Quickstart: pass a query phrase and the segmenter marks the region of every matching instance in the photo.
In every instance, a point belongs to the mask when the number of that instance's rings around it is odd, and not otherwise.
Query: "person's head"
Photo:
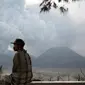
[[[22,39],[17,39],[13,42],[11,43],[15,45],[13,47],[14,51],[16,51],[23,50],[25,43]]]

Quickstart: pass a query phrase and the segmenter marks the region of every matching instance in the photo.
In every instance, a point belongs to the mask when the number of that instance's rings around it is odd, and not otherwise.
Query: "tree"
[[[68,11],[68,8],[63,7],[65,6],[61,6],[59,7],[58,5],[55,1],[51,0],[43,0],[41,4],[40,2],[40,8],[41,6],[40,14],[42,12],[46,12],[50,11],[50,10],[52,7],[56,9],[59,8],[60,10],[60,12],[64,13]],[[59,3],[66,2],[67,3],[71,1],[71,0],[55,0]],[[72,3],[73,2],[80,1],[78,0],[72,0]]]

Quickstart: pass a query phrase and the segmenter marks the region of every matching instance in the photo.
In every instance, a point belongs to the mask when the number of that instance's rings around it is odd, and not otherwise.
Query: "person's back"
[[[19,85],[24,84],[31,82],[32,76],[33,76],[32,73],[32,66],[31,59],[28,53],[24,50],[20,51],[18,51],[15,55],[13,61],[12,75],[13,79],[12,78],[12,82],[14,85],[17,84],[18,85],[21,84]],[[14,83],[15,83],[15,84],[14,84]]]
[[[17,51],[14,56],[13,60],[13,64],[12,73],[11,75],[7,77],[6,82],[5,84],[8,85],[12,85],[10,84],[15,85],[26,85],[31,82],[32,76],[33,78],[32,69],[32,65],[31,58],[24,48],[23,48],[25,44],[23,40],[21,39],[16,39],[15,42],[11,43],[14,44],[14,48],[13,46],[14,51]]]

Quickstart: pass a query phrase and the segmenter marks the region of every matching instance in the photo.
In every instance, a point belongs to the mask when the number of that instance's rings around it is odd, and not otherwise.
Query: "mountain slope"
[[[75,68],[73,67],[78,68],[85,67],[85,58],[76,53],[70,49],[65,47],[55,47],[57,48],[52,48],[48,50],[37,58],[35,62],[36,62],[35,65],[37,67],[44,67],[53,68],[54,66],[54,68],[58,67],[58,68],[62,67],[62,68],[66,67],[71,68]]]
[[[13,51],[13,53],[8,51],[8,52],[4,54],[5,53],[0,54],[0,65],[3,65],[4,68],[12,68],[13,61],[14,53]],[[32,62],[33,66],[34,64],[34,63],[36,59],[36,57],[35,57],[31,55],[30,55]]]
[[[8,68],[12,67],[12,62],[13,56],[12,58],[13,55],[1,54],[0,55],[0,65],[3,65],[4,68]]]

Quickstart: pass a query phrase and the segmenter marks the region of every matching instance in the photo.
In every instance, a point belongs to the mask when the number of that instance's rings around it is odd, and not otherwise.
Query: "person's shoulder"
[[[17,51],[14,55],[13,60],[16,60],[18,56],[18,55]]]
[[[30,54],[27,52],[26,53],[29,58],[31,58]]]
[[[30,57],[29,53],[26,52],[26,54]]]
[[[19,54],[19,52],[17,52],[16,51],[15,56],[18,56]]]

